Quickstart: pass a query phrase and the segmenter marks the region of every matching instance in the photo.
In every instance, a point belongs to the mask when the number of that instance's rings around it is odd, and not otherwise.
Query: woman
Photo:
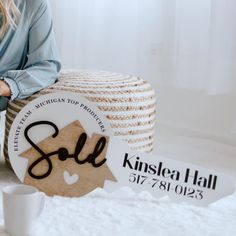
[[[50,8],[47,0],[0,0],[0,111],[5,110],[9,100],[19,99],[23,99],[44,88],[52,84],[57,80],[59,72],[61,68],[61,64],[59,60],[52,27],[52,20]]]

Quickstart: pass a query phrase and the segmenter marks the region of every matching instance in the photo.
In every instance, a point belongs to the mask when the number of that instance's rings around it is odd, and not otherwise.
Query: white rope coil
[[[96,104],[101,111],[108,119],[115,135],[127,141],[131,149],[143,152],[151,152],[153,148],[155,130],[156,116],[156,101],[155,92],[147,81],[135,76],[121,74],[112,72],[102,71],[89,71],[67,70],[61,70],[59,81],[51,86],[35,94],[24,100],[16,100],[9,103],[6,115],[5,141],[4,146],[4,154],[6,160],[9,164],[9,160],[7,148],[7,143],[10,127],[19,111],[29,102],[42,95],[54,92],[63,91],[71,91],[77,93],[86,97],[87,99]]]

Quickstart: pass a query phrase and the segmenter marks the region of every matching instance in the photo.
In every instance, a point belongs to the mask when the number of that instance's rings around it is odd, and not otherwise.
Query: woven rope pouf
[[[156,104],[155,93],[148,82],[138,77],[102,71],[95,72],[72,70],[62,70],[60,77],[58,82],[24,100],[17,100],[10,102],[7,110],[6,117],[5,139],[4,146],[4,155],[7,163],[10,165],[7,147],[8,136],[11,125],[15,117],[18,113],[27,103],[44,94],[61,91],[69,91],[77,93],[86,97],[89,101],[94,102],[109,121],[115,136],[117,136],[128,142],[131,149],[143,152],[150,152],[153,150],[155,126],[156,114]]]

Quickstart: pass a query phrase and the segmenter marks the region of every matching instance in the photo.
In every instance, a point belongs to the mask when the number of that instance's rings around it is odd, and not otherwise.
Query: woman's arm
[[[1,80],[0,81],[0,96],[10,97],[11,96],[11,92],[10,88],[7,83]]]
[[[11,101],[16,98],[21,99],[25,98],[42,89],[52,84],[57,80],[59,72],[61,68],[61,63],[60,63],[56,46],[52,24],[52,18],[50,9],[47,0],[33,0],[29,1],[26,1],[28,5],[29,32],[28,45],[28,51],[26,64],[22,70],[11,70],[6,72],[2,77],[3,80],[0,84],[0,93],[2,87],[2,96],[9,96],[10,91]],[[11,88],[8,92],[6,86],[8,85]],[[2,83],[5,81],[7,85]]]

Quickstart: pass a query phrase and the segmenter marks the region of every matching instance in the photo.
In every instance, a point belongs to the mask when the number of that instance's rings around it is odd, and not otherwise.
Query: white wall
[[[109,0],[70,0],[70,4],[65,1],[51,0],[54,19],[54,27],[59,48],[62,58],[64,68],[107,70],[138,75],[149,81],[157,89],[158,107],[158,125],[175,130],[177,134],[183,132],[187,135],[198,135],[236,144],[236,92],[227,95],[218,95],[210,96],[203,92],[196,92],[201,90],[210,93],[225,92],[235,84],[235,64],[235,22],[234,1],[189,0],[121,0],[113,2]]]
[[[211,96],[204,93],[164,86],[156,86],[158,102],[158,124],[164,126],[167,128],[173,128],[180,134],[200,136],[217,140],[223,142],[236,145],[236,95],[219,95]]]

